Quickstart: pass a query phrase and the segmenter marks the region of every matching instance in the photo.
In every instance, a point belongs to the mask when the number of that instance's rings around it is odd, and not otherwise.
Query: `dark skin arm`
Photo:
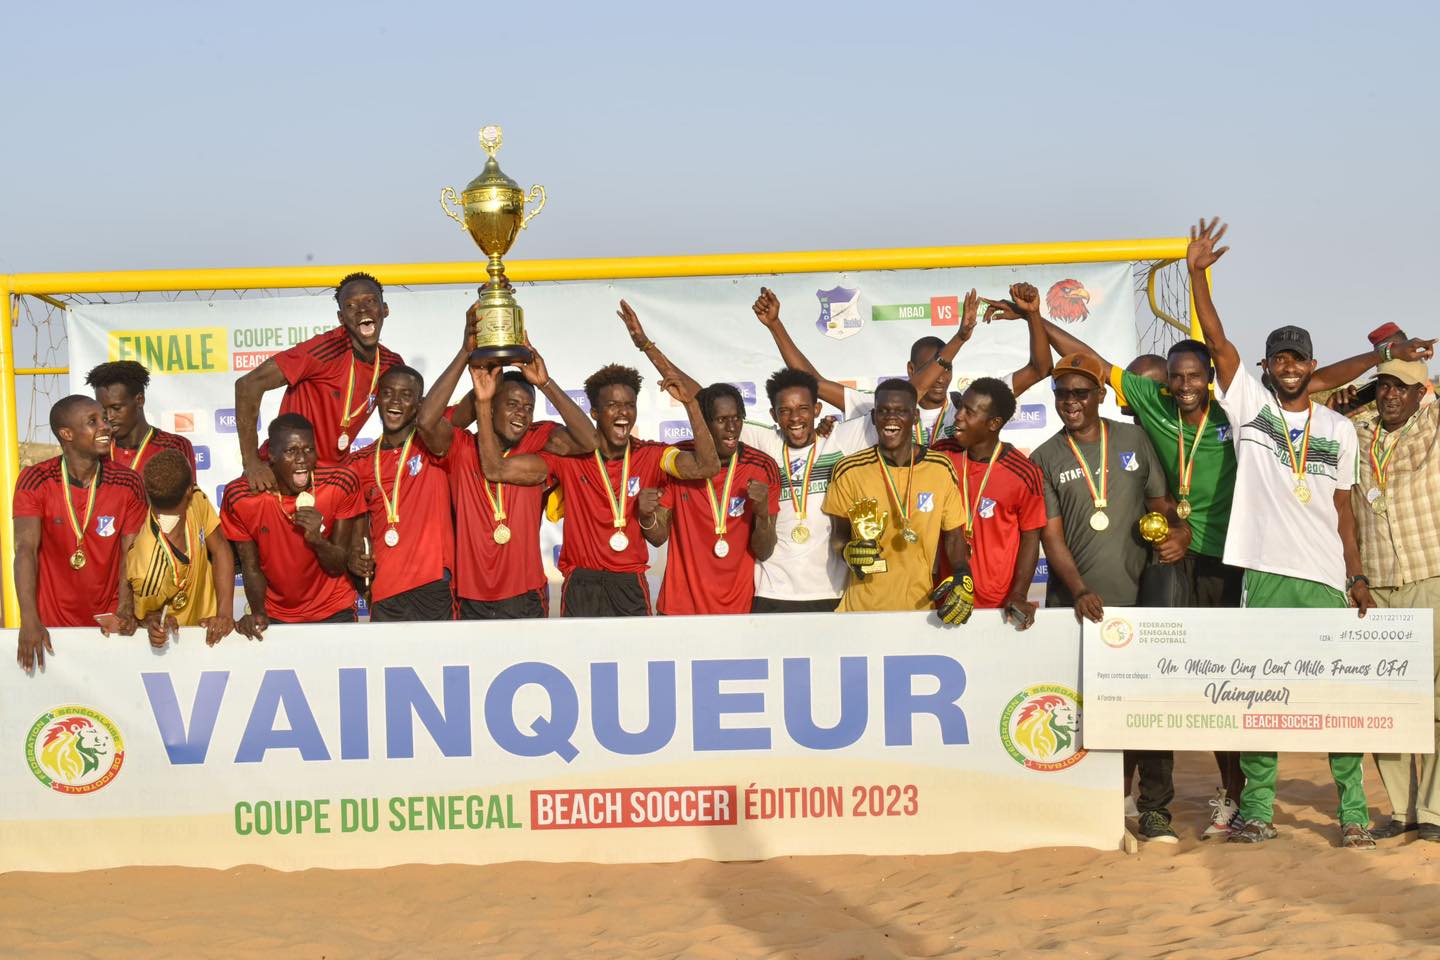
[[[1040,534],[1049,566],[1050,575],[1059,579],[1075,599],[1075,612],[1077,620],[1083,618],[1099,623],[1103,616],[1103,603],[1100,597],[1086,587],[1074,559],[1065,542],[1062,518],[1057,516],[1048,519],[1046,526]]]
[[[465,406],[464,413],[458,408],[453,420],[447,420],[445,412],[463,373],[467,366],[477,318],[476,305],[467,310],[465,336],[459,350],[425,395],[416,417],[416,431],[427,449],[437,456],[446,456],[453,439],[453,427],[467,427],[473,416],[473,401]],[[465,400],[471,400],[468,394]]]
[[[909,381],[920,396],[924,396],[935,382],[943,376],[944,369],[939,362],[952,363],[962,347],[971,337],[976,326],[980,299],[976,290],[972,289],[964,298],[962,314],[957,331],[942,348],[937,355],[910,375]]]
[[[1179,517],[1175,500],[1168,493],[1162,497],[1152,497],[1146,499],[1147,510],[1165,515],[1170,527],[1170,535],[1162,542],[1154,546],[1156,558],[1160,563],[1167,564],[1178,562],[1184,557],[1191,543],[1193,533],[1188,523]]]
[[[315,555],[322,569],[331,576],[340,576],[346,574],[350,541],[355,525],[355,518],[336,519],[334,529],[329,536],[321,532],[323,518],[319,510],[313,507],[296,508],[292,522],[302,530],[305,541]]]
[[[219,525],[206,534],[206,548],[211,567],[212,577],[217,600],[217,616],[200,621],[206,629],[206,644],[213,646],[234,630],[235,625],[233,620],[235,559],[232,545],[224,535]]]
[[[1033,622],[1037,605],[1026,598],[1038,564],[1040,543],[1040,529],[1021,531],[1019,546],[1012,575],[1012,585],[1005,601],[1003,617],[1007,622],[1011,622],[1010,607],[1018,608],[1023,616],[1015,622],[1017,629],[1026,630]]]
[[[1351,501],[1350,490],[1335,490],[1334,502],[1338,515],[1339,532],[1342,540],[1343,553],[1347,578],[1360,575],[1362,571]],[[1376,605],[1368,585],[1365,581],[1359,581],[1349,590],[1347,598],[1351,606],[1357,607],[1361,618]]]
[[[1338,388],[1360,377],[1382,362],[1382,353],[1378,348],[1317,369],[1311,378],[1307,392],[1312,394]],[[1391,344],[1392,358],[1401,360],[1427,362],[1433,355],[1434,339],[1413,338],[1406,341]]]
[[[269,627],[268,615],[266,611],[266,596],[268,583],[260,564],[258,549],[254,541],[235,541],[234,546],[240,561],[244,589],[250,613],[246,614],[237,625],[237,631],[250,639],[262,640],[264,631]]]
[[[777,542],[776,521],[776,514],[769,513],[769,485],[757,480],[750,480],[747,489],[747,495],[752,509],[753,523],[749,544],[753,556],[759,561],[767,560],[773,553]]]
[[[38,555],[43,521],[37,516],[14,517],[13,524],[15,547],[13,571],[20,609],[20,625],[17,650],[17,664],[27,672],[44,667],[46,653],[54,654],[49,633],[41,620],[38,608]]]
[[[131,636],[138,630],[138,622],[135,617],[133,590],[129,579],[122,574],[119,581],[116,614],[117,632],[123,636]],[[134,542],[134,534],[122,535],[121,542],[122,556],[127,556]],[[102,625],[102,633],[108,635],[109,631]]]
[[[1186,257],[1196,318],[1215,366],[1217,382],[1222,390],[1228,391],[1241,364],[1238,350],[1227,337],[1212,298],[1206,271],[1228,251],[1228,247],[1215,247],[1228,228],[1215,217],[1208,223],[1202,218],[1197,226],[1191,228]]]
[[[643,488],[637,498],[637,518],[646,541],[658,548],[667,542],[670,535],[673,516],[673,511],[660,505],[660,490],[656,488]]]
[[[561,416],[564,427],[553,430],[545,445],[546,451],[564,456],[589,454],[597,448],[598,436],[594,423],[577,403],[551,379],[543,358],[527,338],[526,342],[532,352],[532,359],[527,363],[518,365],[527,381],[549,400]]]
[[[941,545],[953,570],[957,571],[969,569],[969,546],[964,536],[964,529],[962,525],[950,530],[942,530]]]
[[[270,467],[259,458],[258,423],[261,399],[266,392],[286,386],[287,379],[272,357],[255,369],[238,378],[235,385],[236,425],[245,477],[255,492],[263,492],[275,489],[275,480]]]
[[[694,438],[692,451],[680,451],[673,464],[673,475],[684,480],[712,478],[720,469],[720,461],[711,435],[695,397],[700,388],[697,382],[674,364],[646,335],[634,310],[622,299],[617,314],[625,325],[636,347],[646,355],[661,376],[660,387],[685,406]]]
[[[779,313],[780,303],[778,297],[767,288],[762,287],[760,295],[751,308],[760,322],[771,334],[786,366],[804,371],[816,377],[819,384],[819,395],[821,400],[843,411],[845,407],[844,385],[827,379],[817,371],[790,336],[780,319]]]
[[[1026,321],[1029,334],[1029,362],[1012,374],[1013,392],[1017,397],[1048,376],[1054,368],[1050,350],[1052,339],[1049,333],[1051,326],[1042,316],[1038,289],[1024,282],[1010,285],[1010,300],[983,300],[987,304],[983,320],[987,323],[997,319],[1011,320],[1022,319]],[[1062,355],[1073,351],[1061,349]]]
[[[368,547],[370,529],[369,514],[356,518],[347,559],[347,571],[354,576],[366,580],[374,576],[375,568],[373,556]]]
[[[832,516],[832,520],[830,544],[832,552],[838,555],[843,553],[845,547],[851,540],[853,536],[851,525],[848,517]]]
[[[477,442],[482,471],[490,482],[505,483],[522,486],[537,486],[545,483],[550,470],[543,457],[537,454],[519,454],[505,457],[493,428],[492,403],[498,389],[500,370],[496,368],[471,368],[473,391],[477,412]]]

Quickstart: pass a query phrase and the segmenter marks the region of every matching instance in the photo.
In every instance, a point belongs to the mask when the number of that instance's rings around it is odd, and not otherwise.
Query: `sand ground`
[[[489,866],[408,866],[372,871],[136,868],[68,874],[0,874],[0,953],[8,957],[271,957],[280,958],[453,957],[538,958],[571,957],[801,958],[1020,957],[1053,950],[1075,958],[1366,958],[1440,956],[1440,846],[1405,837],[1367,853],[1338,849],[1334,792],[1322,756],[1282,755],[1278,839],[1252,848],[1198,841],[1215,778],[1209,755],[1182,754],[1177,765],[1179,845],[1144,845],[1136,855],[1071,848],[926,857],[824,857],[723,864],[705,861],[639,866],[512,864]],[[1372,767],[1368,779],[1372,808],[1382,820],[1389,812]]]

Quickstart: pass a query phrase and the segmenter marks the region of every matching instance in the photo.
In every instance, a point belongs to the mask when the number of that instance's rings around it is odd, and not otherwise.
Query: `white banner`
[[[1185,609],[1133,608],[1113,611],[1099,624],[1083,624],[1084,689],[1087,707],[1084,744],[1093,749],[1144,749],[1432,753],[1434,749],[1433,610],[1373,609],[1362,620],[1353,609]]]
[[[630,342],[615,312],[622,297],[635,307],[648,333],[674,361],[701,382],[734,381],[745,396],[749,418],[769,423],[764,381],[782,364],[770,336],[749,309],[763,284],[776,291],[782,302],[781,315],[798,345],[825,376],[869,389],[885,377],[904,376],[910,345],[922,335],[950,339],[959,321],[959,302],[972,286],[988,298],[1007,296],[1009,284],[1025,279],[1040,288],[1047,315],[1112,359],[1127,360],[1137,353],[1131,263],[1084,264],[521,284],[516,295],[526,311],[527,330],[556,380],[586,407],[581,384],[605,362],[631,363],[645,376],[635,436],[674,442],[690,437],[685,411],[656,387],[656,375]],[[120,359],[139,359],[153,374],[145,405],[152,424],[186,435],[196,446],[200,485],[219,502],[222,487],[241,473],[234,410],[234,380],[272,354],[334,327],[336,306],[330,295],[251,299],[77,305],[66,311],[71,392],[89,393],[84,376],[97,363]],[[473,290],[391,291],[385,294],[391,311],[381,338],[431,381],[444,369],[458,348]],[[983,324],[955,361],[957,387],[978,376],[1008,374],[1028,362],[1027,330],[1020,321]],[[1027,453],[1057,429],[1048,383],[1026,393],[1004,436]],[[554,578],[560,531],[549,524],[542,534],[548,573]],[[260,430],[278,413],[278,390],[262,404]],[[380,427],[373,416],[356,444],[369,443]],[[652,590],[658,589],[659,557],[653,555]],[[535,417],[557,417],[547,402]],[[1073,294],[1082,285],[1089,301]]]
[[[157,656],[143,638],[107,639],[86,630],[53,630],[55,652],[42,675],[0,670],[0,870],[60,871],[148,865],[360,868],[419,862],[748,860],[783,855],[940,853],[1063,845],[1116,849],[1123,833],[1119,754],[1080,750],[1079,657],[1071,612],[1046,611],[1019,641],[991,610],[960,629],[943,629],[921,613],[687,618],[683,646],[666,619],[273,627],[262,644],[233,636],[209,649],[197,629]]]

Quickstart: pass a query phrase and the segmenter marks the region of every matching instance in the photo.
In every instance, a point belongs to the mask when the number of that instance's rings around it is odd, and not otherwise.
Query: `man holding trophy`
[[[871,416],[879,443],[842,459],[835,467],[822,510],[833,518],[831,543],[852,571],[838,608],[839,612],[925,609],[934,601],[943,624],[965,623],[974,607],[974,587],[964,533],[965,507],[954,468],[947,456],[930,450],[914,441],[918,407],[916,390],[906,381],[890,378],[876,388]],[[932,590],[936,555],[942,546],[954,573]]]

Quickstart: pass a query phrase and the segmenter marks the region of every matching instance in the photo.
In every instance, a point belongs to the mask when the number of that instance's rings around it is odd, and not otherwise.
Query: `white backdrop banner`
[[[1010,284],[1024,279],[1040,289],[1047,316],[1117,362],[1126,362],[1137,353],[1131,263],[1113,263],[521,284],[516,295],[526,311],[527,330],[557,380],[584,405],[583,379],[606,362],[635,364],[645,378],[635,436],[674,442],[690,437],[685,411],[658,388],[647,360],[634,349],[615,313],[621,297],[635,306],[649,334],[674,361],[702,383],[729,381],[741,388],[751,419],[769,422],[764,380],[782,365],[769,334],[749,309],[763,284],[776,291],[782,302],[781,318],[802,350],[825,376],[869,389],[888,376],[904,376],[910,345],[924,335],[948,339],[956,329],[964,293],[973,287],[989,298],[1007,296]],[[83,378],[95,364],[135,358],[153,373],[145,407],[153,424],[187,436],[196,446],[200,485],[219,502],[219,490],[241,473],[234,406],[234,380],[273,354],[336,326],[335,301],[324,295],[223,300],[77,305],[66,311],[71,392],[89,393]],[[459,345],[473,290],[386,291],[390,312],[381,339],[431,380],[443,370]],[[998,323],[980,327],[955,362],[957,386],[977,376],[1007,374],[1028,362],[1027,332],[1022,322]],[[1048,382],[1025,394],[1005,437],[1027,453],[1058,429]],[[260,432],[278,411],[279,391],[268,394],[261,411]],[[558,530],[545,533],[547,570],[558,554]],[[372,416],[356,446],[369,442],[380,429]],[[535,412],[538,418],[557,416],[547,403]]]
[[[1115,849],[1123,836],[1120,755],[1080,749],[1079,647],[1073,614],[1043,610],[1015,657],[1013,632],[994,611],[978,612],[964,628],[943,629],[922,613],[688,618],[682,645],[668,619],[532,621],[518,639],[511,624],[481,623],[273,627],[262,644],[233,636],[208,649],[198,628],[157,656],[141,637],[108,640],[89,630],[53,630],[55,654],[41,675],[0,669],[0,870],[62,871],[148,865],[360,868],[406,863],[545,861],[635,862],[831,854],[924,854],[1066,845]],[[0,631],[0,644],[14,644],[16,631]]]

